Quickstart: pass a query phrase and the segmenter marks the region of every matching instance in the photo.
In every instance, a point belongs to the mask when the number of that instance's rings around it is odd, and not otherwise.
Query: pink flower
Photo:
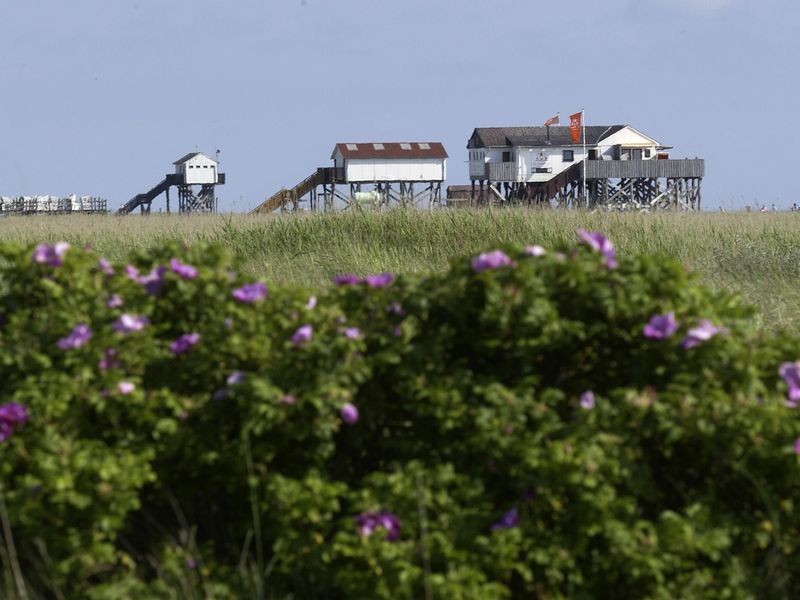
[[[308,324],[300,327],[295,331],[291,338],[292,345],[297,346],[301,345],[311,340],[313,333],[313,329],[312,325]]]
[[[786,405],[791,408],[796,408],[800,402],[800,361],[795,362],[786,362],[781,365],[779,369],[779,374],[784,380],[788,387],[788,396],[786,401]]]
[[[525,256],[538,257],[542,256],[546,254],[546,250],[542,246],[538,245],[530,245],[525,247],[524,254]]]
[[[41,244],[37,245],[34,251],[32,258],[33,262],[46,265],[52,267],[58,267],[62,265],[66,253],[70,246],[67,242],[61,241],[53,245]]]
[[[126,381],[122,381],[118,383],[117,388],[118,393],[122,395],[127,395],[132,393],[135,389],[135,385],[131,382]]]
[[[681,344],[684,349],[692,348],[710,339],[716,335],[724,331],[724,329],[717,327],[707,320],[704,319],[699,322],[697,327],[690,329]]]
[[[62,350],[66,350],[75,349],[86,345],[93,335],[91,328],[87,325],[82,323],[75,326],[73,330],[67,336],[60,339],[57,342],[58,347]]]
[[[114,294],[108,298],[106,304],[108,308],[116,308],[122,306],[123,302],[122,297],[118,294]]]
[[[350,285],[356,285],[362,283],[363,279],[354,274],[341,274],[334,277],[333,280],[334,284],[339,286]]]
[[[176,274],[183,279],[195,279],[198,275],[198,271],[196,268],[182,262],[174,258],[170,260],[170,269]]]
[[[343,421],[348,424],[355,424],[359,419],[359,412],[356,406],[348,402],[342,406],[340,411],[340,415]]]
[[[356,327],[348,327],[343,330],[344,336],[349,339],[359,339],[362,337],[362,333],[360,329]]]
[[[147,292],[152,295],[158,295],[163,285],[163,278],[167,269],[163,266],[154,267],[148,275],[140,275],[138,269],[132,265],[127,265],[124,270],[127,277],[137,283],[144,286]]]
[[[306,309],[311,310],[315,308],[317,304],[317,297],[312,295],[308,300],[305,306]]]
[[[581,394],[579,402],[581,407],[585,410],[590,410],[594,408],[596,400],[594,395],[591,390],[587,390]]]
[[[15,402],[10,402],[0,406],[0,442],[3,442],[11,436],[19,425],[27,421],[29,417],[25,406]]]
[[[112,324],[112,328],[117,332],[125,334],[140,331],[149,324],[149,320],[145,317],[124,313]]]
[[[363,281],[370,287],[375,288],[381,288],[385,287],[389,285],[393,282],[395,278],[394,274],[387,272],[375,275],[369,275],[365,277]]]
[[[678,325],[673,312],[669,312],[663,315],[656,315],[652,317],[648,323],[643,329],[643,333],[645,337],[653,339],[665,339],[670,337],[678,330]]]
[[[281,402],[287,405],[291,405],[295,404],[297,400],[296,396],[295,396],[291,394],[286,394],[281,398]]]
[[[505,529],[511,529],[515,527],[519,524],[519,515],[517,507],[513,507],[508,511],[496,522],[491,526],[491,530],[494,531]]]
[[[794,443],[794,451],[796,454],[800,454],[800,437],[796,439]]]
[[[173,354],[178,355],[188,352],[190,350],[199,343],[201,338],[200,334],[195,332],[196,333],[188,333],[182,335],[170,344],[170,349]]]
[[[257,282],[248,284],[236,289],[231,293],[234,299],[241,303],[251,304],[262,300],[266,297],[268,292],[267,287],[263,282]]]
[[[124,268],[124,272],[127,277],[132,280],[138,283],[139,277],[139,272],[138,268],[134,266],[129,264]]]
[[[394,301],[386,307],[386,311],[397,316],[402,316],[406,314],[402,306],[399,302]]]
[[[592,232],[582,229],[578,229],[577,234],[587,245],[604,257],[604,264],[609,269],[613,269],[618,266],[618,262],[616,258],[616,252],[609,239],[599,232]]]
[[[226,378],[226,384],[229,386],[233,386],[238,385],[243,383],[245,379],[245,374],[241,371],[234,371]]]
[[[152,295],[156,295],[160,294],[163,284],[163,279],[167,269],[163,266],[157,266],[148,275],[139,277],[137,282],[143,285],[148,293]]]
[[[479,273],[485,270],[491,270],[509,266],[514,266],[515,264],[505,253],[500,250],[495,250],[487,253],[483,253],[472,259],[471,264],[472,269],[475,273]]]
[[[383,510],[379,512],[370,511],[361,513],[356,517],[357,533],[360,537],[369,537],[378,527],[386,531],[385,541],[395,541],[399,538],[400,532],[400,520],[396,515],[388,511]]]
[[[117,357],[117,350],[113,348],[107,348],[104,352],[103,356],[99,362],[99,368],[102,370],[107,370],[113,368],[117,368],[120,366]]]
[[[101,271],[107,275],[114,275],[115,271],[108,260],[104,257],[101,257],[98,262],[99,267]]]

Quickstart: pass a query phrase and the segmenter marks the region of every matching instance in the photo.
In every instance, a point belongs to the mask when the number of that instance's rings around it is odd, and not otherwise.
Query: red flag
[[[548,119],[544,122],[544,126],[547,127],[553,125],[558,125],[559,123],[559,114],[556,115]]]
[[[572,142],[575,144],[579,144],[581,137],[582,111],[574,114],[570,115],[570,125],[569,125]]]

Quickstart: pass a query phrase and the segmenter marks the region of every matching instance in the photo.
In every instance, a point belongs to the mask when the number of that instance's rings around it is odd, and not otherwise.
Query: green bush
[[[584,235],[587,244],[559,249],[518,248],[456,260],[444,275],[349,277],[322,291],[265,287],[238,273],[236,264],[218,247],[163,247],[131,257],[130,264],[109,265],[88,248],[0,246],[0,409],[22,405],[28,420],[0,416],[1,582],[5,597],[116,598],[644,598],[785,598],[800,596],[798,418],[785,399],[795,383],[778,375],[779,366],[800,356],[800,339],[792,335],[766,336],[747,325],[752,313],[735,297],[709,292],[671,258],[623,255],[618,263],[602,238]],[[643,334],[652,317],[673,313],[660,321],[661,336]]]

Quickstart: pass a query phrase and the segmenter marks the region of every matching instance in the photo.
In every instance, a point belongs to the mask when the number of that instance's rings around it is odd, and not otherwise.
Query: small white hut
[[[181,175],[185,185],[217,184],[217,172],[218,162],[215,160],[200,152],[195,152],[188,154],[174,162],[176,175]]]

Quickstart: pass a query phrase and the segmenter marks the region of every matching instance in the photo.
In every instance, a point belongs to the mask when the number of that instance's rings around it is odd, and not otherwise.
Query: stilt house
[[[700,181],[704,173],[704,162],[700,159],[670,160],[667,151],[671,148],[628,125],[585,126],[585,141],[573,142],[569,127],[552,126],[476,128],[468,141],[469,173],[473,190],[472,197],[481,201],[497,200],[502,202],[516,200],[545,204],[554,202],[559,206],[593,206],[603,204],[623,208],[661,208],[674,205],[692,209],[699,208]]]

